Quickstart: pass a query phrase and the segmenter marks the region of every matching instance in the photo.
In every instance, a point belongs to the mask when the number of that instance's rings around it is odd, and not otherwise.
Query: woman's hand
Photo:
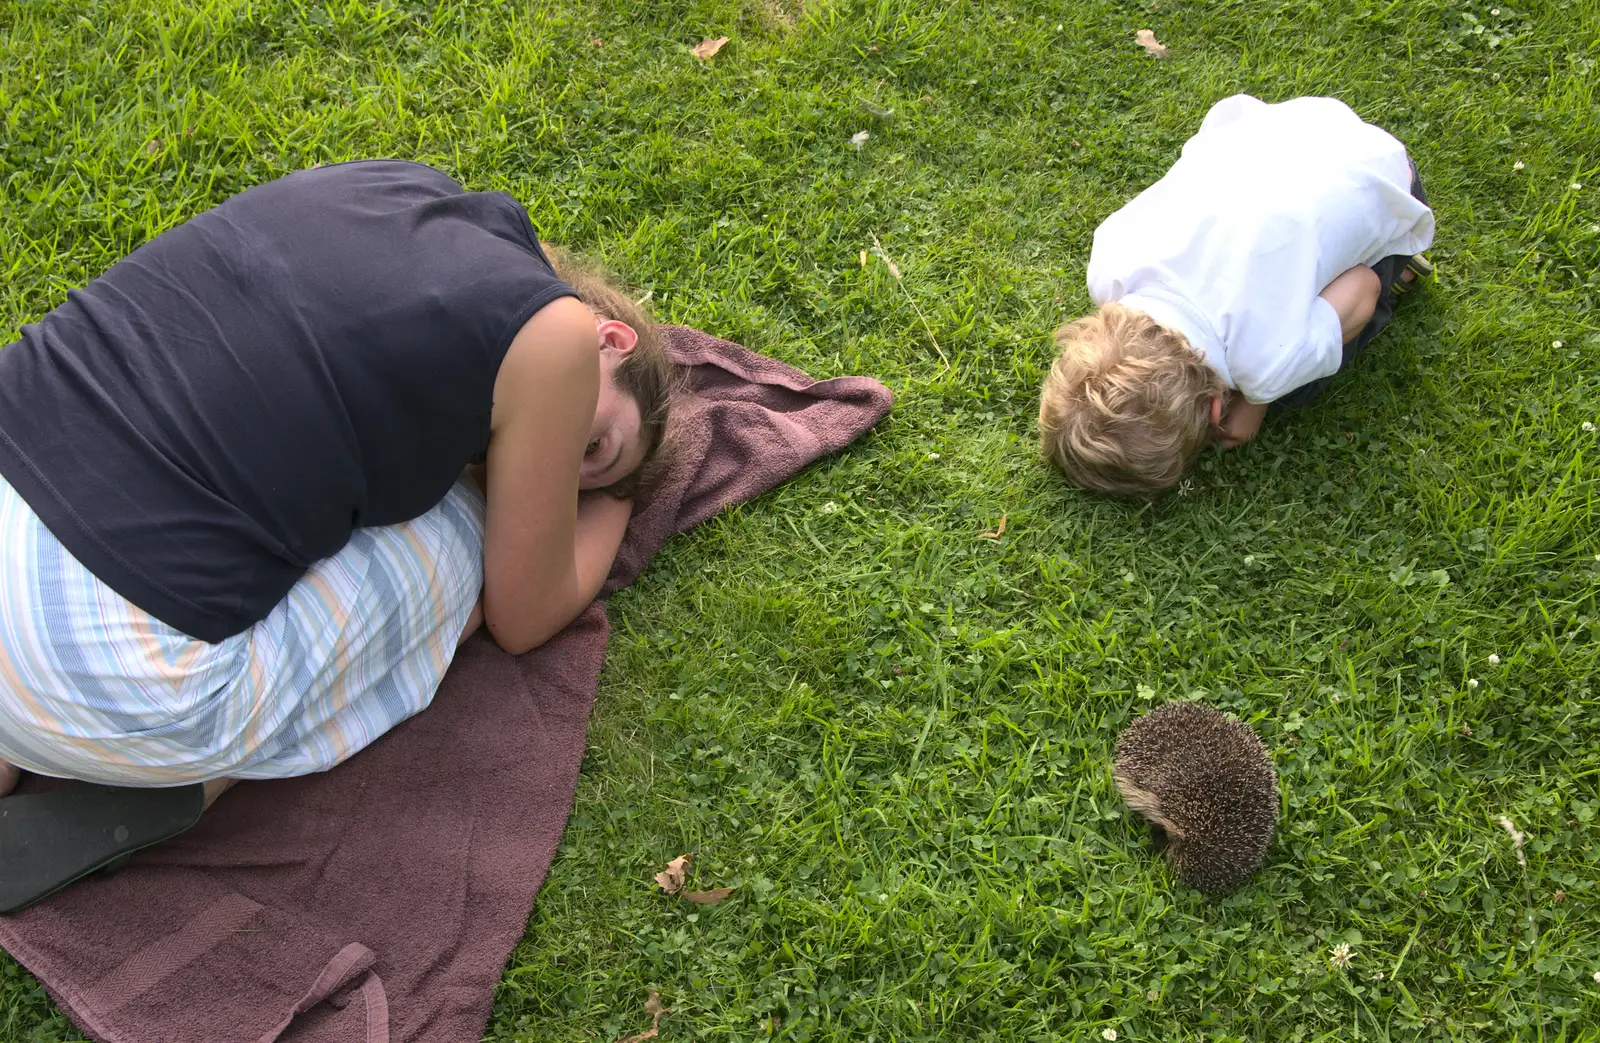
[[[575,539],[575,555],[584,589],[590,591],[585,605],[598,594],[610,572],[632,514],[632,501],[619,499],[607,493],[595,491],[580,494]]]

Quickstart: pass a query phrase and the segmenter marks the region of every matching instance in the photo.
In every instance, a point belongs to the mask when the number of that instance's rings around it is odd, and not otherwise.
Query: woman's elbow
[[[520,655],[546,643],[564,628],[567,622],[541,618],[531,615],[516,618],[486,610],[485,624],[491,636],[499,647],[514,655]]]
[[[592,594],[586,597],[577,588],[576,579],[566,584],[535,584],[534,588],[543,592],[538,596],[529,596],[530,591],[494,581],[496,577],[491,573],[486,581],[483,594],[485,622],[495,642],[507,652],[520,654],[546,643],[580,615],[593,599]]]
[[[554,636],[554,631],[547,632],[525,628],[505,626],[497,626],[491,621],[487,627],[492,638],[501,649],[513,655],[520,655],[540,646]]]

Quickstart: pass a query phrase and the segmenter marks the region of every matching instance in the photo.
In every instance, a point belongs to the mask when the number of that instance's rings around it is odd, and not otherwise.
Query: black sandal
[[[98,870],[118,867],[133,853],[188,830],[198,821],[205,807],[204,784],[198,783],[172,788],[132,788],[76,783],[47,791],[0,798],[0,913],[15,912]]]
[[[1389,289],[1392,294],[1402,294],[1423,280],[1433,275],[1435,267],[1425,254],[1419,253],[1408,258]],[[1411,281],[1404,278],[1404,272],[1410,272],[1414,277]]]

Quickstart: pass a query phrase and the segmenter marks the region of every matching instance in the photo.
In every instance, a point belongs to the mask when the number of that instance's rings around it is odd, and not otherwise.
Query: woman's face
[[[579,490],[603,489],[632,474],[643,462],[647,450],[641,436],[641,414],[638,402],[616,383],[616,370],[637,339],[632,328],[614,320],[599,320],[601,380],[594,420],[580,472]],[[621,327],[626,333],[605,329],[609,326]]]

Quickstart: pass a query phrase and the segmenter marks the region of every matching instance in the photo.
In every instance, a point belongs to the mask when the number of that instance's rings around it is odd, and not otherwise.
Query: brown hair
[[[643,301],[634,301],[618,286],[614,277],[601,266],[546,242],[543,246],[557,274],[575,290],[580,298],[596,315],[625,323],[637,332],[637,344],[623,359],[614,374],[618,387],[638,403],[641,419],[640,432],[647,448],[639,468],[606,488],[605,492],[622,499],[629,499],[654,475],[654,462],[664,442],[672,398],[676,390],[677,371],[667,355],[665,344]]]
[[[1178,484],[1211,439],[1211,398],[1226,393],[1226,385],[1193,349],[1183,335],[1160,325],[1143,313],[1112,302],[1056,331],[1055,340],[1061,350],[1044,382],[1039,419],[1042,453],[1073,482],[1084,489],[1147,497]]]

